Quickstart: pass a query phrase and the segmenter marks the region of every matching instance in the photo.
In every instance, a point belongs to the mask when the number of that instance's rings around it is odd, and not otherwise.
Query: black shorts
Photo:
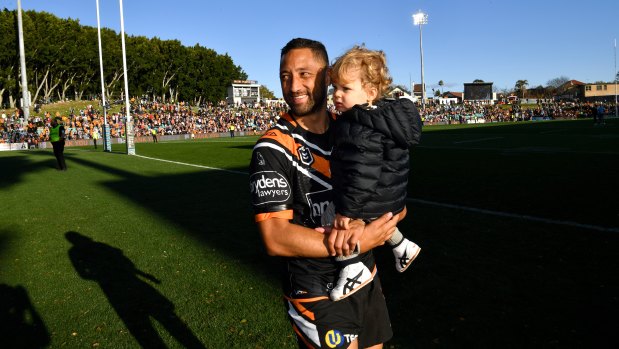
[[[359,349],[386,342],[393,334],[386,304],[379,278],[376,275],[373,281],[352,295],[335,303],[325,296],[310,298],[286,298],[285,302],[289,319],[297,336],[299,348],[348,348],[351,342],[359,340]]]

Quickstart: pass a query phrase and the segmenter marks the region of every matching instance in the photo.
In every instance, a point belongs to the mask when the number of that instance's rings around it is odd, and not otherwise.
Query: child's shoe
[[[418,255],[421,250],[419,246],[409,240],[405,238],[400,244],[392,249],[395,257],[396,266],[397,272],[404,272]]]
[[[339,274],[339,278],[335,287],[331,292],[330,296],[333,301],[338,301],[347,297],[354,293],[373,280],[373,275],[367,267],[362,262],[358,262],[346,266],[342,268]]]

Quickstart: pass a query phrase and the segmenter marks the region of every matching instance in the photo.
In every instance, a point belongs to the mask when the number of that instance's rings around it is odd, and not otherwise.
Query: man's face
[[[316,57],[310,48],[292,49],[281,59],[280,66],[280,79],[283,96],[295,116],[306,116],[317,112],[325,107],[327,86],[328,82],[326,79],[326,64]]]

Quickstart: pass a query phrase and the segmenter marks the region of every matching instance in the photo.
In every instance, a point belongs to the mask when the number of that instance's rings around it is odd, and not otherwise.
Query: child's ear
[[[374,86],[369,86],[367,89],[368,101],[370,104],[377,99],[378,95],[378,89]]]

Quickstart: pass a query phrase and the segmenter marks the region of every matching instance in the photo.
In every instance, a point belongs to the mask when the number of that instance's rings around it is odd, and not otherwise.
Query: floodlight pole
[[[617,41],[615,37],[614,42],[614,76],[615,96],[615,118],[619,117],[618,116],[617,96],[617,82],[618,84],[617,71]]]
[[[24,40],[23,36],[23,26],[22,15],[21,0],[17,0],[17,8],[18,30],[20,62],[21,72],[22,98],[22,105],[23,115],[19,116],[24,118],[22,120],[22,125],[26,124],[30,116],[29,112],[30,102],[30,98],[27,83]]]
[[[133,130],[133,124],[130,113],[129,93],[128,84],[127,66],[126,59],[125,35],[124,28],[123,5],[122,0],[119,0],[120,8],[121,32],[122,53],[124,74],[125,96],[126,117],[125,120],[125,132],[127,155],[135,155],[135,148]]]
[[[99,0],[96,0],[97,20],[98,38],[99,58],[100,64],[101,86],[101,100],[103,111],[104,120],[102,125],[103,131],[103,143],[105,152],[111,152],[111,143],[110,132],[108,124],[107,115],[106,100],[105,95],[104,72],[103,66],[102,45],[101,38],[100,21],[99,4]]]
[[[422,33],[422,26],[427,23],[428,15],[420,11],[412,16],[414,25],[418,25],[419,27],[420,41],[419,39],[420,45],[420,49],[421,71],[421,82],[422,88],[421,86],[422,94],[422,110],[425,110],[426,90],[425,86],[424,73],[424,60],[423,56]]]

